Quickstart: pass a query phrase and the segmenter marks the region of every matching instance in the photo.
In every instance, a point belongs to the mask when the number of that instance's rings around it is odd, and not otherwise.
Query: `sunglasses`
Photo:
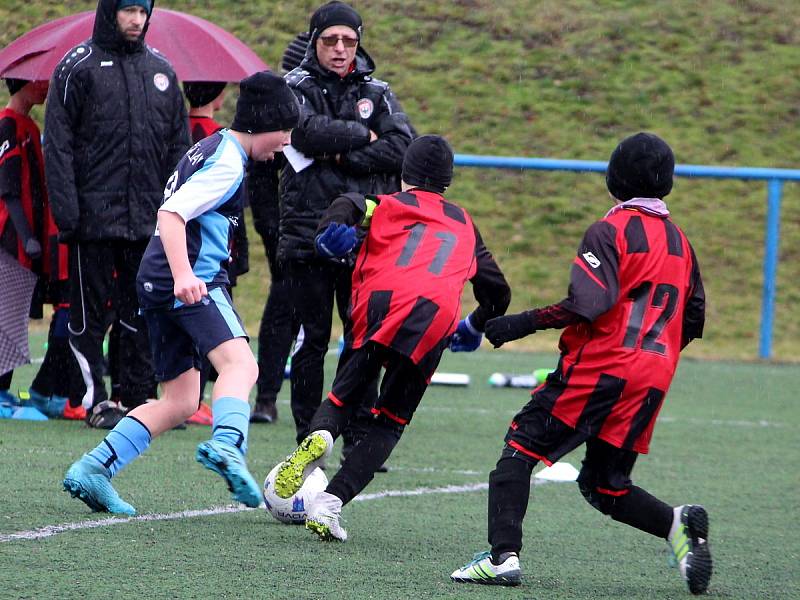
[[[319,38],[325,46],[330,47],[336,46],[339,41],[342,41],[344,47],[349,48],[355,47],[358,43],[358,38],[351,37],[345,36],[329,35],[327,36],[322,36]]]

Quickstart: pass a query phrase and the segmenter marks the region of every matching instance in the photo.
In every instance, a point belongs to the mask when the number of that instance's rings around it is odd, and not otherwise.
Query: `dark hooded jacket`
[[[139,41],[127,42],[116,26],[116,0],[99,0],[92,38],[68,52],[57,66],[51,81],[45,116],[44,150],[46,175],[53,213],[62,238],[83,241],[148,239],[153,232],[166,181],[179,160],[189,147],[188,118],[176,76],[167,59],[144,43],[149,17]]]
[[[279,260],[306,260],[314,257],[314,234],[319,220],[332,201],[342,193],[353,192],[380,194],[399,191],[402,162],[406,150],[413,138],[413,129],[388,84],[372,77],[376,65],[360,45],[356,54],[354,69],[344,78],[323,68],[316,59],[315,39],[311,39],[302,64],[286,75],[286,79],[301,103],[300,123],[292,133],[292,146],[315,162],[298,173],[288,162],[281,172],[281,197]],[[370,129],[380,137],[370,144]]]

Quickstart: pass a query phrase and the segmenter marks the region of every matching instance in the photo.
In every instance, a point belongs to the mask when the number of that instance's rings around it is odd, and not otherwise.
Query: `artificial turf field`
[[[119,493],[136,507],[140,516],[131,521],[94,513],[61,490],[61,478],[70,463],[101,440],[105,433],[71,421],[0,421],[0,566],[0,598],[554,598],[681,598],[690,596],[676,570],[668,567],[666,543],[607,519],[587,505],[572,482],[535,485],[525,525],[522,587],[506,588],[459,585],[449,582],[449,573],[486,547],[486,483],[501,447],[508,421],[527,398],[526,390],[492,389],[485,382],[492,371],[523,372],[555,365],[555,355],[491,351],[486,345],[473,355],[446,355],[441,370],[470,373],[473,385],[465,388],[432,387],[390,460],[391,472],[377,475],[360,500],[346,506],[343,513],[350,538],[345,544],[323,544],[301,527],[280,524],[261,509],[247,510],[231,505],[224,482],[194,461],[195,445],[209,436],[209,427],[194,426],[159,437],[145,455],[114,479]],[[719,598],[799,598],[800,412],[796,402],[800,366],[683,361],[661,414],[649,455],[640,458],[634,471],[635,482],[670,503],[703,502],[711,516],[710,541],[716,567],[708,595]],[[282,390],[277,424],[251,426],[248,463],[259,481],[295,445],[287,390]],[[17,370],[13,389],[27,387],[35,367]],[[564,459],[579,468],[581,448]],[[336,358],[328,355],[328,383]]]

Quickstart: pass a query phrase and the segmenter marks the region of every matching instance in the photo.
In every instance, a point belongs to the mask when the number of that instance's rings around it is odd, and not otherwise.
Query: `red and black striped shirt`
[[[705,295],[695,254],[686,236],[668,217],[658,216],[634,209],[625,209],[616,212],[592,225],[585,234],[573,264],[568,297],[559,305],[584,319],[565,328],[560,340],[561,357],[556,373],[534,392],[535,399],[562,422],[616,446],[646,454],[657,416],[676,369],[681,349],[689,339],[701,337],[704,323]]]

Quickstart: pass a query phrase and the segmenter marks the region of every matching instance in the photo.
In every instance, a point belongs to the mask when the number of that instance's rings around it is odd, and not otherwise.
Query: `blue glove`
[[[459,322],[456,330],[451,337],[449,349],[453,352],[472,352],[479,348],[483,337],[483,334],[472,326],[469,316]]]
[[[315,246],[318,254],[323,257],[332,258],[344,256],[353,248],[356,242],[356,235],[355,226],[349,226],[342,224],[334,223],[330,223],[323,233],[322,233],[315,238]]]

